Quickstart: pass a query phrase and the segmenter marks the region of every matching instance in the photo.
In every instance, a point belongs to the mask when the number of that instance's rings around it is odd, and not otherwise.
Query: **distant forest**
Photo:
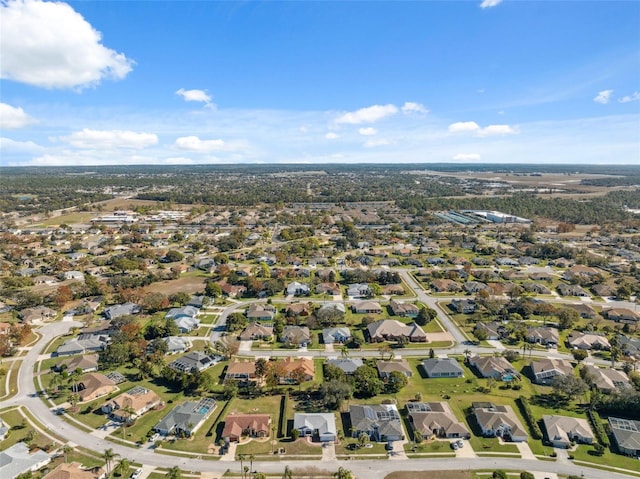
[[[499,174],[535,176],[542,173],[616,175],[599,178],[586,178],[570,187],[574,193],[585,192],[584,187],[632,187],[640,184],[640,166],[568,165],[528,165],[414,164],[383,165],[379,164],[333,165],[239,165],[153,166],[53,167],[0,168],[0,211],[43,212],[74,206],[81,206],[111,198],[121,192],[136,198],[178,204],[244,207],[261,204],[328,203],[391,201],[407,213],[428,218],[432,211],[468,209],[493,209],[528,218],[542,218],[571,223],[596,224],[632,219],[623,207],[640,208],[640,187],[610,192],[604,196],[580,199],[550,197],[544,198],[523,191],[499,197],[486,195],[490,180],[451,177],[447,173],[472,172],[492,172]],[[505,190],[518,187],[505,184]]]

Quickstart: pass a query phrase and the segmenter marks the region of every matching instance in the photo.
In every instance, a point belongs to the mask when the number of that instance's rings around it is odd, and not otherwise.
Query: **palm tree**
[[[243,479],[245,479],[247,478],[247,474],[249,471],[249,466],[244,466],[243,471]]]
[[[239,456],[238,454],[237,460],[240,461],[241,469],[241,474],[243,470],[243,462],[245,458],[246,457],[242,454],[240,454]]]
[[[350,356],[349,350],[348,350],[347,346],[345,346],[343,345],[341,349],[341,356],[348,359]]]
[[[107,475],[108,477],[111,473],[111,464],[113,460],[116,456],[117,454],[114,453],[113,449],[109,448],[104,450],[103,457],[104,461],[105,459],[107,470]]]
[[[68,461],[68,454],[72,452],[73,452],[73,448],[67,443],[62,446],[62,450],[64,457],[64,462],[67,463]]]
[[[256,472],[253,477],[253,479],[267,479],[267,477],[265,473],[260,472]]]
[[[69,397],[69,402],[71,406],[71,410],[75,412],[76,412],[77,405],[80,399],[80,396],[76,393],[72,393]]]
[[[119,462],[115,469],[115,471],[117,471],[118,476],[122,477],[122,476],[126,475],[128,470],[129,470],[130,465],[130,461],[126,458],[122,458]]]
[[[353,475],[352,475],[351,471],[348,470],[342,467],[339,467],[338,471],[332,475],[337,479],[353,479]]]
[[[253,454],[251,454],[250,456],[249,454],[250,466],[250,471],[253,471],[253,462],[255,458]]]
[[[125,437],[126,427],[129,422],[130,424],[132,415],[136,412],[134,408],[130,405],[125,405],[122,409],[123,421],[122,425],[123,435],[123,440]]]
[[[168,472],[165,476],[166,479],[181,479],[181,471],[179,467],[175,466],[174,465]]]
[[[468,348],[464,350],[463,353],[465,356],[465,362],[467,362],[468,363],[470,355],[471,355],[471,350],[469,350]]]
[[[288,466],[285,466],[283,477],[282,479],[293,479],[293,476],[291,468],[287,465]]]

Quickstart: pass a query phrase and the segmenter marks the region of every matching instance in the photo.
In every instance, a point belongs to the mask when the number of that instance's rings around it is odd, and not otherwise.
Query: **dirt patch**
[[[160,202],[152,200],[143,200],[128,198],[116,198],[114,199],[93,203],[96,205],[101,205],[103,213],[109,211],[126,210],[135,208],[137,206],[158,206],[158,209],[168,209],[167,206]],[[194,205],[171,204],[171,210],[190,210]]]
[[[399,472],[394,472],[386,476],[385,479],[472,479],[472,474],[468,471],[397,471]]]
[[[192,294],[194,293],[203,292],[205,287],[206,278],[190,276],[189,277],[185,277],[174,280],[158,282],[145,287],[144,290],[150,292],[159,292],[167,295],[179,292],[184,292]]]

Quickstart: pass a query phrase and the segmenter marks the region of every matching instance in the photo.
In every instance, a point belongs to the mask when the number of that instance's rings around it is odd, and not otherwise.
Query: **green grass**
[[[500,453],[504,452],[509,453],[519,453],[518,447],[514,444],[501,444],[497,438],[486,438],[472,435],[469,441],[470,444],[476,453]]]
[[[446,441],[432,440],[434,441],[427,441],[417,444],[410,442],[404,445],[405,452],[410,453],[410,452],[419,453],[452,453],[452,457],[456,455],[453,453],[451,447],[450,442]]]
[[[215,411],[212,413],[191,438],[179,439],[172,442],[162,442],[162,449],[200,453],[208,453],[210,446],[215,446],[214,442],[216,438],[214,430],[213,434],[209,434],[212,427],[216,421],[218,416],[215,412],[224,407],[225,403],[218,403]]]
[[[385,455],[386,457],[387,452],[385,448],[386,443],[379,443],[373,442],[369,443],[374,447],[368,448],[357,448],[352,450],[346,448],[350,444],[357,444],[357,439],[353,438],[347,438],[343,440],[335,446],[335,450],[337,455],[359,456],[366,455]]]
[[[569,454],[573,455],[575,460],[583,461],[610,467],[615,467],[637,472],[640,476],[640,461],[636,459],[618,454],[613,453],[607,448],[602,456],[595,456],[588,453],[593,450],[593,447],[588,445],[578,445],[575,451],[571,451]]]
[[[312,445],[308,444],[306,439],[302,438],[295,441],[287,439],[279,440],[275,446],[277,448],[284,448],[286,451],[285,457],[290,456],[305,455],[319,457],[322,455],[322,449],[320,445]],[[244,444],[238,445],[236,449],[236,454],[252,455],[272,455],[273,446],[270,439],[257,441],[252,440]]]
[[[12,361],[6,371],[6,375],[9,375],[8,391],[7,388],[6,376],[0,376],[0,398],[7,399],[13,396],[17,393],[18,374],[22,360],[16,360]]]
[[[33,436],[32,444],[44,449],[53,446],[52,442],[49,438],[38,432],[28,422],[19,409],[4,410],[0,415],[5,423],[11,428],[5,440],[0,442],[0,452],[19,442],[25,441],[31,433]]]

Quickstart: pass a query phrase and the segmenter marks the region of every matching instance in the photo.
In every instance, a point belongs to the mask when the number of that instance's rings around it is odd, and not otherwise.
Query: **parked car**
[[[138,478],[141,474],[143,469],[139,468],[134,471],[135,472],[131,475],[131,479],[138,479]]]

